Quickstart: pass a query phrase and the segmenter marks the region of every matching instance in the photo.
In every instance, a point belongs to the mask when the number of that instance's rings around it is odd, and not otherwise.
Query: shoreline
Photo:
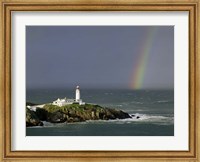
[[[89,104],[87,103],[84,105],[74,104],[76,103],[63,106],[58,106],[51,104],[43,104],[38,106],[38,105],[31,103],[27,103],[26,106],[26,127],[35,126],[43,126],[43,124],[42,120],[47,121],[53,123],[66,123],[81,122],[89,120],[108,120],[132,118],[132,116],[125,112],[124,111],[110,108],[103,107],[98,105]],[[141,117],[137,117],[135,118],[139,118]]]

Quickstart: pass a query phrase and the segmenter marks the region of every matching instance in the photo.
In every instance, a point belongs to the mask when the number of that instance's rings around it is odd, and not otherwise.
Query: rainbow
[[[142,40],[145,40],[142,45],[141,47],[142,47],[139,53],[138,54],[138,58],[136,62],[136,64],[134,64],[133,72],[131,76],[130,88],[133,89],[141,89],[143,85],[145,73],[148,62],[148,60],[151,48],[152,48],[152,43],[153,45],[156,29],[155,27],[151,27],[147,32],[144,39]]]

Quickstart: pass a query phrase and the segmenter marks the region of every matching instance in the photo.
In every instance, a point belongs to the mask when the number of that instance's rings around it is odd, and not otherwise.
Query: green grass
[[[44,107],[45,110],[52,113],[58,111],[67,112],[65,111],[72,110],[82,112],[89,110],[94,110],[99,111],[103,109],[102,107],[98,105],[86,104],[85,105],[73,104],[62,106],[61,107],[54,105],[50,104],[46,104]]]

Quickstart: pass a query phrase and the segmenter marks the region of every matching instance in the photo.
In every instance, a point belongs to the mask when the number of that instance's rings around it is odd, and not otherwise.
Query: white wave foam
[[[168,103],[173,101],[167,100],[161,100],[159,101],[155,101],[158,103]]]
[[[131,124],[129,123],[136,124],[147,123],[151,124],[162,125],[170,125],[174,124],[174,117],[169,117],[157,115],[153,115],[141,114],[138,113],[134,114],[129,114],[133,117],[131,118],[123,119],[107,120],[95,120],[97,121],[91,120],[85,122],[88,123],[99,123],[99,124],[107,122],[119,124]]]
[[[35,126],[33,128],[36,127],[36,128],[43,128],[43,127],[62,127],[66,125],[66,123],[51,123],[46,121],[42,121],[43,122],[43,126]],[[32,127],[31,128],[32,128]]]
[[[144,123],[159,125],[170,125],[174,124],[174,117],[170,117],[158,115],[152,115],[136,113],[137,114],[129,114],[133,117],[131,118],[124,119],[106,120],[90,120],[83,122],[68,123],[69,124],[86,124],[88,123],[93,124],[91,123],[100,124],[107,123],[124,124],[140,124]],[[44,126],[36,126],[36,128],[49,127],[62,127],[67,125],[67,123],[50,123],[50,122],[43,121]]]

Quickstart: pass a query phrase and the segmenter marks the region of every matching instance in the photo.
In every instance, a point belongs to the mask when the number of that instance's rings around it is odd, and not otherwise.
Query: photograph
[[[200,0],[169,1],[157,0],[117,0],[71,1],[61,0],[56,1],[50,0],[18,0],[0,1],[2,11],[0,20],[1,26],[0,62],[1,66],[0,76],[2,90],[0,102],[3,107],[0,111],[0,137],[2,141],[0,148],[1,161],[46,161],[50,162],[61,161],[116,161],[120,162],[129,161],[156,161],[160,162],[169,161],[199,162],[200,131],[199,90],[200,49],[198,42],[200,34],[199,29],[200,21],[199,12]]]
[[[26,26],[26,136],[174,136],[174,26]]]

